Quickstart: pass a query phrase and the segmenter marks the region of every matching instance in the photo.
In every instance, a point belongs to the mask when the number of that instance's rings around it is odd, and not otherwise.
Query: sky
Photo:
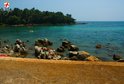
[[[42,11],[50,11],[55,12],[60,11],[64,13],[65,14],[69,13],[70,14],[71,14],[73,18],[74,18],[78,21],[124,21],[124,0],[0,0],[0,8],[2,7],[3,9],[4,5],[3,6],[4,2],[8,1],[10,4],[10,8],[12,8],[12,9],[16,7],[16,8],[25,9],[23,8],[28,8],[30,9],[34,7],[37,9],[41,10]]]

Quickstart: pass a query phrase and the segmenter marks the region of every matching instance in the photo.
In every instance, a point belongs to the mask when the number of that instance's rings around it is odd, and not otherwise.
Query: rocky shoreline
[[[53,44],[54,46],[53,42],[50,41],[46,38],[42,39],[37,39],[34,44],[34,48],[32,49],[31,49],[34,53],[34,58],[37,57],[35,58],[41,59],[45,59],[62,60],[69,60],[86,61],[102,61],[101,59],[97,57],[90,54],[89,52],[85,51],[79,49],[78,46],[77,46],[71,42],[67,40],[63,40],[61,44],[57,49],[53,49],[52,46]],[[8,43],[10,42],[7,40],[2,42],[1,40],[0,42],[0,57],[21,57],[25,58],[28,54],[29,53],[29,49],[27,48],[26,43],[19,39],[16,40],[14,45],[9,45]],[[113,60],[116,61],[120,62],[124,62],[124,58],[123,60],[122,57],[118,55],[114,54],[113,55]],[[102,48],[102,45],[100,44],[95,45],[96,49],[98,49]],[[65,51],[66,53],[68,55],[65,55]],[[3,43],[5,43],[4,45],[3,47]],[[28,39],[27,42],[29,42]]]

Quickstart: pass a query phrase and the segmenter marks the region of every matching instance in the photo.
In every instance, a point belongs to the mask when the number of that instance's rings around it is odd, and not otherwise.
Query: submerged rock
[[[113,60],[115,60],[116,61],[121,59],[121,56],[114,54],[113,56]]]
[[[97,49],[101,49],[102,47],[102,45],[101,44],[97,44],[96,47]]]

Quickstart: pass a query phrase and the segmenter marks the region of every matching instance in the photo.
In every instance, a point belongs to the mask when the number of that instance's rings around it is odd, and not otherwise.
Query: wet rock
[[[124,62],[124,59],[120,59],[120,60],[117,61],[119,62]]]
[[[26,49],[24,48],[26,47],[21,47],[19,51],[20,53],[20,55],[25,55],[25,57],[28,53]]]
[[[3,43],[7,43],[7,40],[4,40]]]
[[[62,60],[69,60],[69,58],[67,57],[63,57]]]
[[[14,53],[13,49],[12,51],[11,49],[9,54],[11,57]]]
[[[72,51],[78,51],[80,49],[75,45],[70,45],[69,49],[67,50]]]
[[[0,49],[2,46],[2,41],[0,39]]]
[[[87,57],[90,56],[90,53],[89,53],[85,51],[81,51],[78,53]]]
[[[49,46],[53,45],[53,43],[49,41],[48,40],[48,44]]]
[[[2,48],[2,53],[8,53],[6,54],[10,53],[10,49],[11,50],[9,46],[10,45],[7,45]]]
[[[35,56],[38,57],[39,56],[41,51],[41,47],[35,46]]]
[[[71,60],[78,60],[78,57],[76,56],[74,56],[69,59]]]
[[[97,44],[96,47],[96,49],[101,49],[102,47],[102,45],[101,44]]]
[[[64,52],[65,50],[63,46],[60,46],[59,49],[58,47],[56,51],[59,52]]]
[[[46,38],[44,39],[39,39],[35,41],[35,46],[43,46],[48,47],[46,46],[51,46],[53,43]]]
[[[101,60],[94,56],[90,56],[86,58],[86,61],[101,61]]]
[[[69,58],[73,57],[74,56],[78,56],[80,54],[76,51],[70,51],[69,54]]]
[[[71,43],[68,41],[63,41],[62,44],[63,47],[68,48],[69,47]]]
[[[19,57],[17,56],[22,57],[23,57],[27,56],[28,52],[26,48],[26,44],[22,41],[19,39],[17,39],[15,43],[14,49],[13,50],[15,54],[15,56]]]
[[[26,42],[30,42],[28,39]]]
[[[43,59],[48,59],[48,55],[44,52],[41,51],[40,58]],[[39,57],[39,56],[38,55],[38,57]]]
[[[115,60],[116,61],[121,59],[121,56],[114,54],[113,56],[113,60]]]
[[[80,60],[84,60],[91,55],[87,52],[85,51],[79,51],[78,59]]]
[[[16,44],[14,48],[14,52],[19,52],[20,49],[20,45],[18,44]]]
[[[60,60],[61,58],[61,56],[59,55],[57,55],[53,57],[53,60]]]
[[[15,44],[19,44],[19,45],[23,42],[19,39],[17,39]]]
[[[40,46],[41,45],[37,39],[35,42],[35,46]]]
[[[60,59],[61,59],[60,55],[59,55],[55,52],[56,51],[50,48],[44,47],[35,46],[35,56],[40,59],[57,59],[55,60]]]
[[[10,46],[8,45],[4,46],[8,49],[10,49]]]

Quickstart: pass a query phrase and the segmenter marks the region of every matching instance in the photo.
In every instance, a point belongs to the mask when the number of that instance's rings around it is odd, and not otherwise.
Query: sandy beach
[[[42,84],[123,84],[124,82],[123,77],[124,79],[124,63],[114,62],[92,62],[78,61],[54,60],[41,60],[37,59],[21,58],[11,58],[5,57],[7,58],[0,58],[0,75],[1,73],[0,79],[0,83],[3,84]]]

